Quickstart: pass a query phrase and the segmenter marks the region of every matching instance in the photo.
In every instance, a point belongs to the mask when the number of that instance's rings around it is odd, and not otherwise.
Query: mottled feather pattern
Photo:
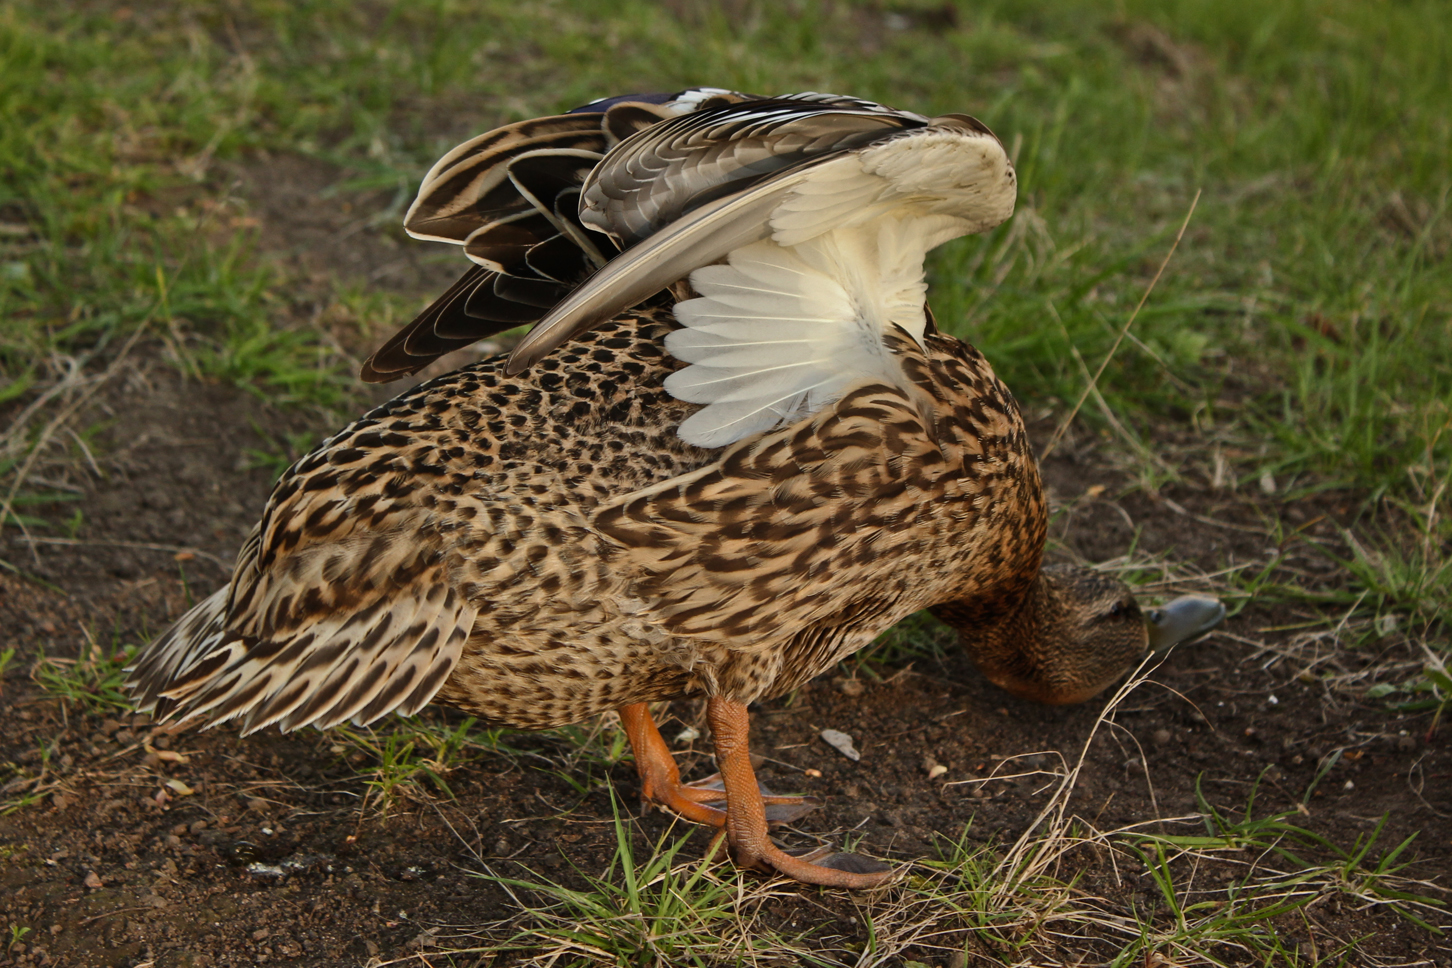
[[[869,382],[852,389],[835,406],[780,430],[717,451],[687,446],[672,429],[694,409],[665,393],[664,379],[679,366],[660,349],[672,318],[655,310],[588,332],[522,377],[507,377],[494,360],[428,382],[364,416],[295,465],[279,482],[257,536],[236,569],[221,642],[172,682],[140,676],[140,702],[176,703],[176,714],[239,717],[247,728],[370,719],[436,698],[496,724],[538,728],[574,722],[625,704],[690,695],[729,695],[744,702],[793,689],[913,610],[971,591],[989,567],[1032,578],[1038,568],[1045,512],[1015,404],[978,354],[952,338],[928,336],[926,352],[906,336],[892,343],[917,391]],[[431,697],[424,690],[446,665],[449,670]]]
[[[139,709],[151,711],[159,717],[170,716],[177,705],[175,701],[162,696],[162,692],[180,680],[181,674],[194,668],[198,660],[214,650],[223,637],[227,603],[231,589],[230,585],[219,590],[195,606],[162,635],[158,637],[128,670],[128,683],[136,695]]]
[[[619,240],[623,247],[638,242],[694,208],[781,171],[871,143],[906,128],[923,126],[929,119],[873,106],[838,106],[783,98],[756,100],[699,111],[642,130],[612,151],[588,176],[582,194],[582,219],[586,224]]]
[[[735,861],[829,887],[873,888],[895,873],[855,854],[793,857],[770,842],[767,826],[813,808],[812,798],[763,796],[750,761],[748,703],[799,688],[903,617],[926,607],[949,620],[984,675],[1017,696],[1051,703],[1082,701],[1108,686],[1154,641],[1166,646],[1214,627],[1225,608],[1204,600],[1168,604],[1147,622],[1120,581],[1041,567],[1048,512],[1017,404],[979,353],[936,330],[925,303],[925,253],[950,238],[996,226],[1011,214],[1017,189],[1012,164],[996,136],[967,115],[928,117],[816,92],[769,99],[703,87],[675,94],[608,97],[561,116],[517,123],[462,144],[433,167],[406,221],[411,234],[460,244],[477,265],[365,363],[364,377],[381,381],[415,371],[450,349],[518,322],[539,321],[511,353],[429,381],[364,415],[287,470],[238,558],[231,583],[184,616],[131,669],[138,707],[166,717],[285,729],[370,721],[442,701],[493,725],[547,729],[618,709],[641,776],[642,798],[697,822],[721,826]],[[647,704],[704,696],[724,789],[724,810],[685,784]]]
[[[653,603],[667,632],[720,643],[735,653],[783,651],[794,675],[754,687],[788,691],[868,641],[887,624],[936,601],[970,598],[989,565],[1031,578],[1038,568],[1046,512],[1017,407],[979,354],[954,339],[934,336],[926,356],[906,337],[891,340],[919,392],[909,397],[895,386],[867,382],[815,417],[728,448],[718,463],[651,491],[618,499],[595,516],[600,531],[631,550],[646,573],[632,585],[632,594]],[[797,639],[819,643],[820,659],[796,664]],[[841,640],[822,646],[825,626],[840,627]]]

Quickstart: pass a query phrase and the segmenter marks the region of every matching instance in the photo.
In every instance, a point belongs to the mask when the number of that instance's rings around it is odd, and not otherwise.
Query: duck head
[[[1208,633],[1224,619],[1227,610],[1216,598],[1186,595],[1157,608],[1142,608],[1124,582],[1083,568],[1052,565],[1042,569],[1015,606],[986,607],[972,603],[950,603],[932,611],[958,631],[964,645],[985,677],[1017,697],[1050,704],[1078,703],[1092,698],[1121,677],[1150,651],[1161,651]]]

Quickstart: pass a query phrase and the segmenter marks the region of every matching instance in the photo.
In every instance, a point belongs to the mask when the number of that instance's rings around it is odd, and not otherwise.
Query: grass
[[[711,870],[717,849],[699,861],[687,861],[679,855],[691,837],[690,833],[671,840],[668,835],[651,846],[649,855],[638,862],[632,840],[634,832],[622,815],[612,789],[616,846],[611,862],[603,873],[579,872],[585,887],[571,888],[551,880],[482,873],[476,875],[507,890],[526,914],[507,939],[469,953],[522,953],[534,964],[593,965],[665,964],[698,967],[795,954],[803,964],[822,963],[809,952],[784,941],[776,932],[753,930],[740,905],[741,886]]]
[[[604,771],[627,755],[628,743],[622,728],[609,717],[591,727],[569,726],[550,730],[521,732],[500,728],[480,728],[473,717],[457,717],[439,710],[430,710],[414,717],[402,717],[365,727],[346,725],[333,728],[333,753],[346,756],[365,781],[365,803],[373,803],[385,818],[397,804],[406,801],[426,802],[434,795],[454,799],[446,777],[485,754],[502,756],[511,761],[529,760],[567,781],[582,797],[605,782]]]
[[[933,306],[940,324],[980,345],[1033,417],[1064,418],[1101,366],[1104,373],[1065,441],[1076,450],[1103,442],[1132,456],[1142,485],[1218,483],[1227,496],[1332,494],[1360,513],[1361,525],[1322,548],[1273,521],[1266,526],[1282,556],[1223,576],[1243,600],[1284,601],[1308,612],[1308,637],[1349,647],[1399,634],[1424,647],[1427,659],[1380,679],[1367,695],[1401,709],[1442,712],[1452,699],[1446,668],[1452,592],[1452,283],[1447,76],[1452,75],[1451,26],[1437,0],[1124,1],[821,3],[600,2],[274,2],[58,5],[19,0],[0,9],[0,404],[0,530],[74,537],[85,519],[77,481],[97,474],[92,403],[139,358],[165,360],[192,380],[232,382],[282,405],[315,409],[323,431],[362,406],[352,377],[356,359],[428,294],[295,267],[258,215],[275,161],[300,158],[331,172],[327,204],[355,207],[358,244],[403,246],[453,265],[455,254],[404,240],[398,222],[423,171],[452,144],[500,123],[571,107],[605,93],[713,84],[764,92],[836,89],[927,112],[972,111],[996,129],[1015,156],[1023,189],[1016,218],[993,233],[947,245],[931,261]],[[1289,816],[1228,818],[1205,805],[1205,839],[1099,835],[1057,815],[1000,859],[959,842],[871,913],[871,950],[839,954],[863,962],[976,941],[1004,959],[1056,956],[1052,936],[1094,938],[1110,964],[1153,963],[1152,956],[1230,964],[1243,955],[1270,964],[1336,963],[1338,948],[1306,951],[1246,925],[1271,904],[1282,921],[1333,892],[1422,917],[1392,850],[1313,844],[1320,857],[1298,868],[1277,851],[1303,842]],[[550,932],[564,959],[630,958],[676,940],[637,936],[629,913],[686,899],[694,933],[717,931],[723,883],[663,842],[639,859],[622,832],[616,865],[578,897],[543,881],[515,885],[541,899],[529,931]],[[418,722],[340,737],[365,753],[375,803],[448,794],[447,773],[501,736]],[[79,660],[42,658],[34,673],[46,689],[89,713],[121,708],[119,652],[88,643]],[[1106,907],[1059,872],[1088,842],[1150,875],[1160,898],[1150,910]],[[617,730],[561,734],[566,773],[587,790],[623,753]],[[855,658],[851,675],[937,653],[949,642],[923,617],[889,632],[876,655]],[[1195,865],[1234,856],[1254,840],[1289,869],[1257,868],[1223,891],[1195,887]],[[1173,260],[1111,360],[1111,351],[1198,192],[1200,199]],[[1281,565],[1295,547],[1337,562],[1332,581],[1291,580]],[[1132,557],[1105,566],[1153,592],[1171,565]],[[251,457],[280,471],[308,442],[289,435]],[[1364,692],[1376,677],[1361,670],[1336,681]],[[261,172],[263,189],[238,189],[237,170]],[[562,941],[566,921],[606,932]]]
[[[1004,1],[951,8],[896,8],[888,23],[868,5],[744,4],[733,16],[689,0],[672,10],[631,0],[580,7],[563,2],[454,4],[254,3],[224,9],[179,5],[52,7],[23,1],[0,13],[0,48],[8,65],[0,92],[0,318],[0,399],[32,400],[71,366],[99,367],[138,329],[193,377],[238,382],[274,399],[350,411],[353,357],[417,307],[418,293],[360,293],[355,279],[306,284],[277,262],[226,165],[280,152],[338,166],[337,205],[368,201],[367,237],[399,242],[398,216],[427,165],[455,141],[502,121],[563,109],[607,91],[713,83],[753,90],[843,89],[930,112],[971,109],[996,128],[1015,153],[1023,187],[1018,216],[996,232],[947,245],[932,262],[934,307],[944,326],[977,341],[1032,411],[1067,408],[1104,360],[1195,193],[1203,195],[1181,249],[1097,386],[1117,433],[1158,466],[1148,482],[1202,474],[1213,449],[1236,487],[1349,488],[1375,513],[1382,497],[1423,507],[1436,562],[1445,568],[1452,459],[1452,280],[1442,263],[1452,245],[1446,165],[1452,138],[1438,79],[1450,71],[1447,25],[1436,2],[1128,3]],[[39,415],[8,433],[0,457],[9,523],[47,527],[31,509],[68,497],[34,482],[40,465],[73,458]],[[1152,431],[1166,418],[1195,426],[1201,440],[1184,454],[1157,454]],[[1079,417],[1078,439],[1111,431],[1102,411],[1091,405]]]
[[[780,878],[765,880],[734,870],[700,827],[680,837],[672,829],[650,841],[621,813],[612,789],[614,853],[603,871],[577,869],[569,885],[516,864],[519,873],[502,873],[476,855],[475,876],[506,889],[516,905],[508,918],[431,940],[433,958],[507,957],[517,964],[586,966],[776,964],[917,966],[974,962],[1045,966],[1097,963],[1123,968],[1146,965],[1301,966],[1359,963],[1374,956],[1359,938],[1343,938],[1318,915],[1339,904],[1388,911],[1437,936],[1447,923],[1446,887],[1418,879],[1408,859],[1413,837],[1389,847],[1379,844],[1385,821],[1344,847],[1299,825],[1299,808],[1264,813],[1256,786],[1236,810],[1223,809],[1198,789],[1196,814],[1105,832],[1067,810],[1081,767],[1100,730],[1097,725],[1077,763],[1061,771],[1058,787],[1034,826],[1012,844],[983,843],[968,829],[957,840],[940,840],[938,858],[915,860],[895,887],[852,897],[852,929],[842,929],[845,895],[828,896]],[[1099,726],[1108,723],[1142,677],[1122,688],[1100,716]],[[821,916],[800,919],[801,903]],[[1083,873],[1092,867],[1099,882],[1090,884]]]
[[[1452,141],[1437,79],[1449,72],[1447,27],[1435,3],[1127,4],[1001,2],[957,9],[954,31],[920,29],[910,10],[885,32],[866,27],[867,7],[751,6],[729,20],[705,4],[683,3],[678,17],[654,5],[617,0],[584,10],[564,3],[486,4],[466,15],[449,4],[250,3],[225,10],[179,6],[55,8],[16,3],[0,18],[0,43],[7,61],[0,156],[11,176],[0,202],[6,228],[0,311],[13,322],[0,347],[9,394],[44,383],[48,354],[101,352],[129,329],[147,324],[195,374],[262,387],[283,398],[341,403],[349,393],[344,361],[292,314],[283,277],[220,166],[263,149],[334,161],[351,172],[334,197],[379,188],[391,193],[372,231],[397,237],[396,217],[427,165],[454,141],[497,122],[567,107],[606,91],[712,82],[751,90],[843,89],[929,111],[976,110],[1014,146],[1024,188],[1019,217],[996,233],[951,245],[934,262],[934,303],[946,325],[978,341],[1024,398],[1051,404],[1075,400],[1084,381],[1071,348],[1096,368],[1194,191],[1205,193],[1183,249],[1099,387],[1111,407],[1141,433],[1160,413],[1190,415],[1232,447],[1241,482],[1316,472],[1332,482],[1403,493],[1414,480],[1445,486],[1452,458],[1445,402],[1452,393],[1451,283],[1439,264],[1452,240],[1445,159]]]
[[[131,710],[133,705],[130,696],[123,687],[126,676],[124,670],[136,653],[136,646],[123,644],[117,639],[107,648],[98,643],[93,635],[88,632],[78,658],[74,659],[42,655],[32,668],[32,675],[44,691],[63,700],[66,707],[76,707],[83,713],[106,713]]]
[[[1288,810],[1256,818],[1254,787],[1240,817],[1229,815],[1209,802],[1197,785],[1197,798],[1206,834],[1194,836],[1131,834],[1129,847],[1152,877],[1173,920],[1171,928],[1177,938],[1213,931],[1217,939],[1233,938],[1257,956],[1273,949],[1280,941],[1265,926],[1267,921],[1295,912],[1329,896],[1343,896],[1355,902],[1384,907],[1424,929],[1440,935],[1445,932],[1427,919],[1445,916],[1446,901],[1407,888],[1415,885],[1406,875],[1407,864],[1398,862],[1416,838],[1414,834],[1389,850],[1373,852],[1388,819],[1383,816],[1371,833],[1359,836],[1351,848],[1343,848],[1294,822],[1301,810]],[[1186,904],[1176,887],[1171,855],[1202,861],[1225,858],[1238,868],[1227,891],[1230,905],[1214,896]],[[1302,803],[1309,799],[1323,772],[1306,791]]]

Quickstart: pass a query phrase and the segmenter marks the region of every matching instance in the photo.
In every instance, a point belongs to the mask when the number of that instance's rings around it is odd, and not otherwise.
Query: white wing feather
[[[996,138],[953,128],[929,128],[814,166],[783,185],[769,216],[770,238],[730,251],[726,264],[700,267],[689,278],[700,297],[676,304],[675,315],[684,328],[667,336],[667,350],[690,365],[668,377],[665,388],[678,399],[707,405],[680,425],[680,437],[697,446],[719,447],[830,405],[853,383],[868,377],[903,386],[906,378],[881,337],[896,326],[921,343],[926,328],[924,259],[928,250],[954,237],[992,227],[1011,215],[1015,193],[1013,169]]]
[[[678,399],[707,405],[680,425],[680,437],[696,446],[718,447],[830,405],[851,384],[867,377],[902,384],[904,377],[882,340],[882,333],[897,326],[920,342],[927,326],[924,313],[923,244],[933,233],[937,219],[896,218],[890,215],[854,228],[836,229],[791,248],[766,240],[732,251],[726,265],[706,266],[691,274],[691,284],[702,297],[677,303],[675,315],[684,328],[667,335],[667,351],[691,365],[667,377],[665,388]]]

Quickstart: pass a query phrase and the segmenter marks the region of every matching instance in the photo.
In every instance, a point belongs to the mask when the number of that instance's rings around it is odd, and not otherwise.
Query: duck
[[[1013,213],[1014,169],[997,136],[970,115],[927,116],[856,98],[812,92],[768,97],[698,87],[678,93],[605,98],[563,114],[513,123],[460,144],[430,169],[404,222],[410,235],[463,246],[469,271],[367,359],[362,378],[379,383],[414,374],[450,351],[526,323],[533,327],[511,351],[422,382],[342,428],[284,472],[238,556],[230,583],[194,607],[138,656],[127,681],[138,709],[162,719],[285,730],[372,722],[440,702],[496,726],[543,730],[617,711],[635,757],[643,801],[721,831],[736,864],[822,886],[865,890],[891,881],[897,867],[827,846],[793,855],[771,840],[772,826],[801,817],[822,801],[771,793],[756,780],[749,749],[750,704],[796,691],[908,615],[926,609],[953,628],[982,675],[1014,695],[1044,704],[1086,702],[1148,653],[1207,633],[1226,613],[1217,600],[1190,595],[1158,608],[1142,607],[1125,583],[1087,568],[1045,564],[1048,505],[1018,403],[975,347],[938,329],[926,304],[923,257],[941,241],[997,226]],[[703,698],[719,774],[685,783],[650,711],[652,702]]]

